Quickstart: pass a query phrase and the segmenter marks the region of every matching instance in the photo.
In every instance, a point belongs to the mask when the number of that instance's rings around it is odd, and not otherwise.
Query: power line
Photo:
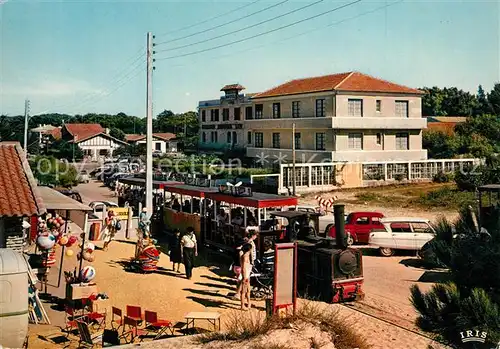
[[[372,10],[364,12],[360,14],[338,21],[328,24],[328,25],[316,28],[282,39],[273,42],[260,45],[249,48],[235,52],[230,53],[209,58],[209,60],[217,59],[222,58],[234,56],[268,46],[277,44],[306,35],[313,32],[335,26],[361,17],[370,14],[374,13],[381,10],[397,4],[402,2],[405,0],[398,0],[383,6],[378,7]],[[169,65],[170,68],[187,66],[190,64],[177,64],[175,65]]]
[[[173,42],[188,38],[193,36],[220,28],[229,24],[231,24],[250,17],[268,10],[281,5],[291,0],[285,0],[275,4],[274,4],[258,11],[252,13],[248,15],[243,16],[225,23],[200,31],[181,37],[174,39],[165,41],[155,44],[155,46],[163,45],[164,44]]]
[[[204,40],[193,43],[175,47],[168,49],[157,51],[158,53],[161,52],[171,51],[179,49],[196,45],[201,43],[205,43],[220,38],[230,35],[252,28],[256,27],[261,25],[275,20],[305,9],[312,6],[317,5],[325,0],[318,0],[318,1],[311,3],[301,7],[280,15],[274,17],[246,27],[223,34]]]
[[[125,68],[119,70],[119,73],[115,74],[105,85],[113,85],[122,80],[123,78],[123,74],[127,72],[130,68],[135,66],[138,61],[145,56],[145,50],[143,46],[132,56],[132,59],[128,59],[126,65],[125,63]],[[37,115],[46,113],[52,110],[59,109],[63,109],[75,105],[72,103],[64,103],[45,111],[33,113]],[[89,92],[81,97],[79,103],[86,100],[91,99],[102,94],[99,92]],[[139,56],[136,55],[142,52]]]
[[[239,7],[224,13],[215,16],[188,26],[173,30],[163,34],[160,34],[161,36],[166,35],[168,35],[192,28],[209,22],[222,17],[238,11],[250,6],[256,3],[262,1],[260,0],[256,0],[252,2]]]
[[[162,58],[158,58],[157,60],[168,60],[176,58],[184,57],[214,50],[219,48],[226,47],[232,45],[262,36],[296,25],[307,21],[327,14],[355,4],[360,2],[364,0],[355,0],[355,1],[345,4],[335,8],[307,18],[297,21],[291,23],[271,30],[254,35],[241,39],[224,44],[205,49],[192,52],[184,54],[166,57]]]

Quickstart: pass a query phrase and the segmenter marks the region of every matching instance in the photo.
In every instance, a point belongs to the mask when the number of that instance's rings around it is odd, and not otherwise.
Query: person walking
[[[181,240],[181,256],[184,262],[186,274],[187,279],[191,279],[192,275],[192,270],[194,266],[194,261],[197,254],[197,244],[196,237],[194,233],[194,228],[188,227],[186,233]]]
[[[180,230],[176,229],[173,236],[172,235],[171,241],[169,245],[170,259],[172,263],[172,270],[174,271],[176,270],[179,274],[180,270],[180,265],[182,262],[181,253],[182,255],[181,248],[181,241]],[[177,270],[175,267],[177,263]]]
[[[108,213],[107,217],[105,218],[105,222],[106,226],[104,231],[103,233],[103,237],[104,243],[103,250],[106,251],[108,250],[108,245],[110,244],[111,240],[113,240],[116,233],[117,227],[117,220],[115,215],[113,211],[111,209]]]
[[[251,258],[252,244],[246,243],[241,250],[240,256],[240,260],[242,279],[242,284],[240,297],[241,301],[241,310],[247,311],[251,308],[250,291],[250,278],[252,269]],[[248,304],[245,307],[245,301]]]

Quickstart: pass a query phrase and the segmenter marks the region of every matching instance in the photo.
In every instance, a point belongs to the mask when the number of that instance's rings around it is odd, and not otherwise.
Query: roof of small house
[[[0,171],[0,217],[3,216],[11,217],[15,216],[20,217],[25,216],[40,215],[46,212],[45,206],[37,188],[37,185],[23,150],[18,142],[0,142],[0,163],[2,167],[2,171]]]
[[[370,76],[359,72],[346,72],[342,73],[315,77],[296,79],[277,86],[256,95],[252,98],[276,97],[280,96],[329,91],[364,92],[394,93],[409,94],[424,94],[420,90],[408,87]]]

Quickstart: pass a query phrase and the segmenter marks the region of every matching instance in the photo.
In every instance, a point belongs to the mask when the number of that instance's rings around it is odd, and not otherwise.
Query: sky
[[[73,114],[122,112],[142,117],[146,116],[146,36],[149,31],[154,35],[153,114],[169,109],[177,113],[196,110],[199,101],[219,98],[221,86],[232,83],[239,83],[246,87],[245,93],[260,92],[292,79],[350,71],[358,71],[411,87],[436,86],[454,86],[475,93],[480,83],[487,92],[499,80],[500,8],[498,1],[363,0],[352,4],[353,0],[298,0],[198,1],[65,1],[0,0],[0,114],[19,115],[24,113],[24,100],[30,99],[30,115],[51,112]],[[279,30],[275,29],[322,13],[326,14]],[[233,44],[229,43],[266,32],[270,33]],[[310,6],[274,20],[269,19],[306,6]],[[234,31],[239,32],[212,39]]]

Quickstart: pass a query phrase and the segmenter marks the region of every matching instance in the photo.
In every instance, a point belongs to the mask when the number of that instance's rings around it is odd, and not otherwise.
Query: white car
[[[373,246],[379,247],[380,254],[383,256],[392,256],[395,250],[410,250],[417,251],[421,250],[423,246],[435,236],[435,231],[428,219],[416,218],[382,218],[381,222],[386,230],[372,231],[370,234],[369,244]]]
[[[118,204],[112,202],[106,201],[94,201],[90,203],[89,202],[89,207],[95,211],[93,212],[102,212],[105,206],[108,211],[111,208],[115,207],[119,207]]]

